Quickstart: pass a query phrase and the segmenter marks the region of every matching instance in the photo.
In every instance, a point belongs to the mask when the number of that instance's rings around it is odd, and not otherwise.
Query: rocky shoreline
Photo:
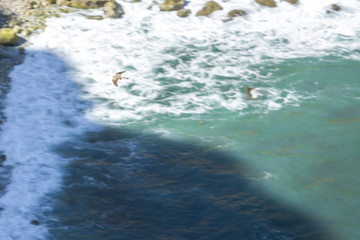
[[[26,44],[26,38],[21,38],[17,41],[19,42],[17,46],[6,46],[0,45],[0,131],[3,122],[5,121],[5,117],[3,111],[4,106],[3,102],[7,92],[9,91],[10,83],[10,79],[8,76],[9,73],[14,66],[14,65],[21,64],[24,58],[24,46],[22,46]],[[19,7],[25,2],[21,1],[18,1],[0,0],[0,28],[9,27],[11,23],[17,18],[13,10],[10,11],[10,8],[16,11],[19,9],[18,7],[14,8],[12,7],[17,3]]]
[[[71,0],[12,0],[1,0],[0,3],[0,124],[4,121],[4,117],[1,114],[3,99],[9,88],[9,79],[8,74],[14,65],[21,64],[24,57],[24,49],[28,44],[28,40],[31,36],[33,34],[40,30],[44,30],[46,26],[45,23],[47,17],[59,17],[61,13],[67,13],[75,11],[79,8],[87,8],[104,7],[105,16],[111,18],[119,18],[124,12],[119,4],[112,0]],[[87,16],[92,19],[100,19],[98,16]],[[89,2],[94,4],[88,6]]]

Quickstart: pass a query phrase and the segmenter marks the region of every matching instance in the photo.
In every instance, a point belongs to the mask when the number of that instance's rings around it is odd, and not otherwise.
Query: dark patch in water
[[[7,186],[10,183],[11,175],[12,168],[8,166],[4,166],[3,162],[4,163],[6,159],[6,157],[5,155],[1,155],[0,158],[0,197],[4,194]],[[0,213],[3,209],[2,206],[1,208],[0,206]]]
[[[36,226],[40,225],[40,222],[36,220],[32,220],[30,223],[33,225],[37,225]]]
[[[272,240],[279,239],[330,239],[318,224],[296,212],[285,207],[249,184],[243,174],[241,163],[230,158],[223,153],[189,143],[176,143],[153,136],[144,136],[126,133],[111,129],[100,132],[92,132],[74,142],[61,145],[57,150],[64,158],[73,159],[67,167],[63,190],[54,197],[54,210],[50,215],[60,221],[49,222],[52,239],[162,239],[266,239]]]

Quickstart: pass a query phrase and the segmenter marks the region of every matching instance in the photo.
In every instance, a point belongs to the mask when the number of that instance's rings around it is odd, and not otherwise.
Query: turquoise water
[[[271,82],[253,82],[254,86],[293,90],[308,98],[295,106],[287,106],[275,111],[261,113],[255,104],[242,113],[230,111],[220,107],[203,114],[181,114],[174,116],[168,116],[163,114],[153,115],[148,120],[116,128],[123,131],[142,131],[146,140],[157,128],[155,136],[152,145],[150,152],[156,152],[162,156],[178,159],[176,165],[164,166],[160,157],[146,154],[144,162],[139,165],[146,168],[144,175],[150,174],[161,175],[164,181],[169,181],[169,175],[163,176],[162,168],[177,169],[182,161],[190,161],[194,165],[187,170],[171,170],[168,174],[185,171],[181,176],[194,173],[199,165],[206,169],[209,163],[205,163],[195,157],[203,151],[196,148],[186,151],[176,148],[169,154],[165,143],[175,141],[185,144],[187,142],[202,146],[206,151],[212,151],[216,154],[225,155],[223,165],[228,166],[228,158],[235,160],[234,168],[241,168],[238,177],[246,179],[246,184],[262,191],[285,207],[297,212],[323,226],[327,233],[334,239],[357,239],[359,235],[359,215],[357,211],[360,197],[358,189],[359,179],[357,172],[360,140],[359,135],[360,112],[359,107],[359,62],[336,57],[295,59],[280,63],[261,66],[253,66],[253,68],[263,68],[266,75],[271,74]],[[184,183],[186,178],[179,177],[170,184],[191,185],[196,183],[202,185],[211,181],[201,179],[200,175],[195,174],[195,178],[188,183]],[[170,191],[168,184],[160,181],[160,189],[154,190],[152,184],[147,191]],[[281,239],[286,236],[292,239],[308,239],[301,235],[287,235],[286,234],[269,239]],[[225,190],[241,196],[244,193],[227,182],[231,187]],[[250,238],[246,233],[229,230],[228,233]],[[169,86],[174,79],[162,79],[162,84]],[[181,210],[166,209],[176,215],[182,216]],[[102,148],[112,151],[112,143],[107,145],[106,140]],[[260,235],[265,236],[272,235],[262,228]],[[127,237],[134,237],[131,231],[142,231],[137,228],[129,231]],[[141,149],[150,147],[146,144],[137,142]],[[191,209],[197,214],[198,207],[191,204]],[[266,101],[266,95],[259,99],[247,101]],[[102,141],[97,134],[93,134],[92,138]],[[167,99],[159,101],[159,104],[168,104]],[[151,234],[158,235],[150,230],[145,230],[146,234]],[[187,235],[190,239],[203,235],[191,235]],[[227,202],[234,198],[227,193]],[[89,174],[96,179],[99,173]],[[177,88],[168,94],[176,94]],[[214,185],[212,191],[220,191]],[[115,139],[121,138],[122,134],[116,135]],[[212,229],[208,229],[209,234],[214,234]],[[178,225],[185,227],[179,219]],[[147,202],[149,208],[156,208]],[[108,161],[109,157],[105,157],[104,164]],[[313,234],[309,239],[318,238]],[[218,156],[217,164],[222,164]],[[222,225],[216,225],[220,228],[227,228]],[[134,150],[142,152],[150,150]],[[217,175],[210,178],[218,179]],[[209,197],[204,192],[203,197]],[[159,197],[164,197],[162,192]]]
[[[6,156],[6,177],[11,173],[0,199],[0,238],[9,239],[281,239],[311,239],[358,240],[360,236],[358,159],[360,142],[360,88],[359,1],[351,0],[342,2],[342,13],[325,14],[332,1],[315,2],[306,0],[294,6],[282,1],[276,9],[264,8],[249,0],[240,5],[232,0],[221,2],[224,9],[207,18],[190,17],[181,20],[173,14],[147,8],[150,1],[131,3],[120,1],[127,12],[122,19],[89,20],[84,15],[103,14],[101,10],[81,11],[48,20],[46,30],[33,38],[23,64],[16,67],[11,74],[11,90],[7,95],[4,112],[7,118],[0,137],[1,150]],[[249,11],[248,16],[224,23],[227,10],[240,7]],[[118,88],[110,80],[114,73],[124,70],[129,80],[120,81]],[[247,99],[245,86],[255,87],[253,100]],[[201,7],[204,1],[187,4],[194,12]],[[35,218],[41,225],[30,224]]]
[[[359,192],[356,187],[359,181],[356,171],[358,167],[359,145],[359,118],[360,114],[359,103],[359,62],[340,59],[328,59],[304,59],[298,62],[290,63],[285,69],[274,74],[299,91],[305,91],[316,97],[306,101],[297,108],[285,109],[272,113],[260,120],[262,122],[253,127],[254,135],[250,136],[251,144],[245,144],[251,163],[257,170],[269,172],[275,176],[270,183],[264,183],[265,187],[272,193],[284,193],[276,195],[285,201],[290,202],[324,220],[335,232],[343,234],[351,239],[356,239],[358,235],[359,215],[356,210],[359,206]],[[291,72],[290,76],[285,72]]]
[[[359,193],[358,189],[359,179],[357,171],[359,164],[358,160],[360,139],[359,135],[360,111],[359,104],[360,88],[358,80],[360,75],[360,62],[333,57],[317,59],[313,58],[297,59],[278,64],[262,66],[266,74],[271,73],[271,78],[276,79],[272,87],[292,89],[310,97],[296,107],[285,107],[277,111],[266,113],[249,113],[241,114],[227,111],[223,109],[196,116],[181,115],[174,118],[166,118],[160,117],[150,124],[130,126],[129,129],[135,128],[144,130],[161,127],[177,134],[182,139],[189,139],[209,145],[220,151],[230,152],[234,157],[240,156],[245,159],[248,167],[248,176],[256,186],[260,184],[264,190],[283,203],[314,217],[328,226],[336,234],[353,239],[358,238],[359,215],[356,210],[359,206]],[[266,86],[270,83],[258,82],[256,86]]]
[[[269,85],[273,87],[291,89],[310,97],[297,106],[285,107],[279,110],[268,113],[251,112],[245,113],[230,112],[224,109],[219,109],[204,114],[192,116],[182,115],[171,118],[160,117],[154,121],[148,124],[129,126],[129,129],[135,128],[144,130],[161,127],[171,132],[175,132],[179,138],[199,142],[218,150],[230,153],[235,158],[241,157],[241,163],[247,166],[246,175],[254,185],[260,185],[263,190],[286,205],[313,217],[330,228],[332,233],[336,235],[338,239],[357,239],[359,235],[359,215],[356,210],[360,207],[358,185],[360,180],[357,174],[360,139],[359,135],[360,111],[359,105],[360,85],[358,81],[360,74],[360,62],[336,57],[326,58],[314,58],[294,59],[281,63],[253,67],[263,69],[264,74],[271,73],[271,78],[275,80]],[[268,82],[257,82],[255,86],[269,86]]]

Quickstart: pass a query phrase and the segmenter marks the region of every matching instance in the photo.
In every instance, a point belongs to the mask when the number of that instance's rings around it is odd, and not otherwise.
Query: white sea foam
[[[85,86],[83,96],[97,102],[87,115],[92,120],[116,124],[149,119],[156,114],[201,114],[221,107],[242,114],[246,108],[252,111],[267,111],[276,110],[288,105],[296,105],[310,96],[287,89],[279,89],[274,83],[280,80],[261,74],[261,66],[274,64],[292,58],[334,55],[339,55],[359,49],[359,25],[360,13],[355,10],[360,8],[359,1],[351,0],[341,3],[342,10],[338,13],[325,14],[333,2],[329,0],[318,2],[303,0],[296,6],[283,1],[278,1],[278,8],[263,7],[251,0],[239,2],[235,1],[218,1],[225,9],[215,12],[209,17],[196,17],[195,13],[202,7],[205,1],[190,2],[186,7],[192,10],[192,16],[182,19],[177,17],[175,12],[160,12],[155,5],[151,10],[147,9],[151,2],[131,3],[121,2],[126,13],[122,19],[106,19],[102,21],[89,20],[79,13],[65,15],[60,19],[53,19],[48,22],[48,27],[43,36],[44,46],[64,56],[72,65],[71,77]],[[261,86],[263,82],[267,83],[267,97],[259,101],[248,101],[243,91],[245,85]],[[115,88],[110,81],[113,74],[120,70],[127,70],[126,75],[131,79],[120,81],[120,88]],[[223,22],[230,9],[243,9],[249,12],[247,16],[237,18],[229,22]],[[95,10],[93,14],[102,14],[101,10]]]
[[[299,5],[291,5],[284,1],[278,1],[278,8],[265,8],[250,0],[239,1],[235,0],[218,1],[225,9],[214,13],[209,17],[196,17],[195,13],[203,6],[206,0],[192,1],[186,6],[193,11],[189,18],[178,18],[175,12],[159,12],[158,8],[147,9],[152,0],[135,3],[121,2],[126,13],[122,19],[88,20],[83,14],[102,14],[101,10],[65,14],[60,18],[48,19],[46,31],[31,40],[34,44],[22,65],[16,67],[11,74],[12,80],[12,89],[8,96],[6,114],[8,120],[4,125],[0,141],[0,146],[7,156],[6,164],[13,167],[11,181],[0,201],[0,239],[39,239],[46,234],[46,227],[30,225],[30,220],[41,217],[46,195],[61,186],[61,167],[64,161],[48,149],[67,139],[70,134],[81,132],[89,126],[81,117],[85,104],[78,100],[73,80],[82,85],[81,96],[95,103],[85,114],[88,119],[109,124],[121,124],[144,121],[163,115],[201,114],[223,109],[238,113],[272,111],[291,105],[297,105],[310,96],[305,92],[297,92],[289,87],[281,88],[276,84],[282,80],[265,73],[264,67],[290,59],[333,55],[359,59],[360,40],[360,0],[341,1],[342,12],[326,14],[333,0],[301,0]],[[230,9],[242,9],[248,12],[247,16],[224,22]],[[260,100],[248,101],[243,90],[246,85],[260,87],[255,92]],[[123,69],[129,80],[122,80],[117,88],[111,84],[112,75]],[[70,66],[68,70],[62,60]]]
[[[15,67],[10,75],[12,79],[11,90],[7,96],[5,113],[8,119],[3,126],[0,141],[1,150],[6,154],[7,158],[4,164],[12,167],[11,178],[4,195],[0,199],[0,239],[6,240],[11,239],[41,239],[45,237],[47,231],[45,225],[36,226],[31,224],[31,220],[38,220],[41,224],[44,219],[42,215],[47,208],[47,195],[61,186],[61,167],[64,163],[63,159],[51,151],[54,146],[68,139],[69,135],[78,133],[88,126],[83,120],[80,113],[84,111],[86,105],[77,99],[77,92],[73,82],[65,74],[66,68],[64,62],[56,55],[43,51],[33,49],[28,52],[23,64]]]

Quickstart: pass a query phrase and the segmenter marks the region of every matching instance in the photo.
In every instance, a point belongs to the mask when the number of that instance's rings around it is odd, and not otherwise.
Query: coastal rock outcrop
[[[160,11],[173,11],[181,9],[181,7],[185,4],[185,0],[166,0],[161,4],[159,6]]]
[[[255,2],[261,5],[268,7],[276,7],[277,5],[275,1],[273,0],[255,0]]]
[[[16,45],[18,42],[18,37],[16,33],[13,29],[9,28],[1,28],[0,31],[0,45]]]
[[[178,16],[182,18],[189,16],[191,14],[191,10],[189,9],[180,9],[179,11],[178,9],[177,16]]]
[[[216,2],[214,1],[208,1],[202,9],[196,13],[196,16],[208,16],[215,11],[224,9]]]
[[[120,4],[119,4],[113,0],[114,1],[106,2],[104,5],[104,13],[106,17],[111,18],[120,18],[124,13],[124,12]]]

